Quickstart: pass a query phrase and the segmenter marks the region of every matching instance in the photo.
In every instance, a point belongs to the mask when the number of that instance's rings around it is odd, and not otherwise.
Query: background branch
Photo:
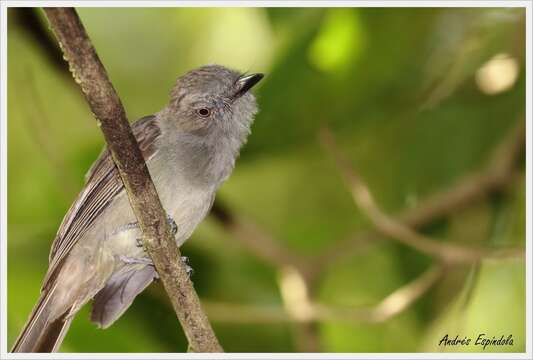
[[[445,267],[441,265],[433,265],[418,277],[388,295],[376,305],[371,307],[355,307],[330,305],[311,301],[304,289],[303,284],[292,269],[285,269],[280,276],[282,295],[284,302],[283,306],[266,306],[228,303],[213,301],[205,301],[206,309],[213,321],[232,323],[252,324],[257,323],[282,323],[286,322],[307,323],[322,321],[332,321],[344,323],[382,323],[403,312],[431,289],[444,274]],[[298,287],[299,291],[292,291],[291,287]]]
[[[405,211],[398,216],[399,220],[413,227],[417,227],[458,210],[491,192],[503,189],[511,181],[516,178],[518,161],[524,155],[525,147],[525,123],[524,119],[519,119],[518,124],[511,128],[502,141],[494,150],[486,166],[479,171],[465,176],[449,189],[437,193],[427,198],[424,202],[414,209]]]
[[[464,176],[449,188],[437,192],[421,202],[415,208],[404,210],[396,216],[397,220],[408,226],[415,228],[422,226],[461,209],[468,205],[480,200],[491,192],[503,190],[518,177],[517,162],[524,155],[525,147],[525,123],[521,118],[518,124],[510,130],[501,143],[497,146],[489,160],[487,166],[474,173]],[[336,242],[320,256],[315,259],[315,265],[313,269],[314,276],[325,268],[342,258],[348,256],[355,251],[360,251],[364,248],[383,239],[377,231],[366,231],[361,233],[350,236],[343,240]],[[522,256],[523,249],[510,249],[509,252]]]
[[[270,234],[263,230],[256,224],[233,211],[219,200],[214,203],[210,214],[223,226],[225,230],[231,234],[253,254],[274,266],[293,266],[302,269],[306,267],[308,263],[308,259],[290,250],[278,239],[273,238]]]
[[[184,331],[192,350],[202,352],[219,352],[223,351],[200,305],[199,301],[181,261],[179,251],[166,220],[166,216],[137,143],[133,135],[121,102],[109,79],[105,70],[75,10],[71,8],[45,8],[46,15],[68,61],[75,80],[80,86],[92,111],[96,118],[105,138],[128,194],[131,205],[142,230],[144,244],[148,253],[151,257]]]
[[[333,135],[329,129],[323,128],[320,134],[321,143],[333,158],[343,178],[350,190],[354,201],[374,225],[377,231],[383,235],[411,247],[420,252],[436,258],[445,263],[469,263],[474,262],[484,257],[518,256],[522,251],[500,251],[494,252],[490,249],[469,247],[448,243],[443,243],[417,232],[405,221],[399,221],[383,212],[376,203],[368,187],[353,169],[339,149]],[[513,142],[512,153],[502,152],[497,155],[494,162],[489,168],[489,176],[482,178],[490,186],[501,183],[508,177],[508,167],[509,159],[513,159],[515,154],[520,147]],[[451,205],[456,203],[464,196],[457,196],[464,192],[473,192],[479,180],[470,178],[459,190],[455,198],[451,198]],[[442,206],[443,197],[439,203],[432,199],[428,202],[427,212],[437,214],[447,207]],[[410,214],[412,223],[420,220]]]

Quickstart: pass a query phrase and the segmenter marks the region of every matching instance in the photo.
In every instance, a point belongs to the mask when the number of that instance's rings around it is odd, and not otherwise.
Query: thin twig
[[[337,306],[314,302],[302,296],[301,290],[296,290],[296,294],[289,294],[283,295],[288,297],[283,306],[275,305],[260,305],[232,304],[214,301],[203,301],[211,319],[218,322],[254,324],[261,323],[285,323],[289,322],[300,323],[310,323],[320,321],[331,321],[347,323],[381,323],[386,321],[406,310],[431,289],[444,274],[444,265],[433,265],[418,277],[407,284],[392,292],[376,305],[371,307],[359,307]],[[288,288],[284,292],[292,292],[291,288],[296,285],[283,285]],[[295,275],[290,271],[283,275],[291,278]],[[296,279],[284,279],[291,284]],[[300,305],[304,307],[304,312],[296,308]]]
[[[211,216],[215,218],[224,228],[228,232],[233,235],[236,239],[255,255],[273,265],[278,267],[293,266],[299,269],[305,268],[308,264],[308,260],[284,246],[282,242],[275,238],[250,220],[232,211],[223,203],[217,199],[211,211]]]
[[[494,191],[503,190],[517,178],[518,172],[515,168],[518,160],[524,154],[525,144],[525,122],[521,121],[509,131],[502,142],[497,146],[489,160],[487,166],[476,172],[465,176],[456,182],[456,184],[447,189],[438,192],[419,203],[415,208],[405,210],[395,217],[400,221],[410,227],[416,228],[460,210],[469,204],[484,198],[488,194]],[[370,244],[375,244],[384,239],[375,231],[366,231],[349,237],[333,244],[314,260],[313,276],[320,272],[326,267],[338,261],[343,257],[350,256],[355,251],[359,252]],[[523,256],[523,250],[512,248],[506,251],[515,257]]]
[[[371,221],[379,233],[413,248],[423,253],[434,257],[445,263],[471,263],[485,257],[492,257],[496,254],[490,249],[469,247],[440,242],[413,230],[409,225],[386,214],[379,208],[367,186],[354,171],[338,148],[332,132],[325,128],[320,133],[321,143],[331,154],[345,181],[349,187],[354,201]],[[490,185],[503,183],[508,175],[506,167],[502,172],[502,165],[489,167],[490,175]],[[498,164],[507,164],[511,156],[505,153],[496,157]],[[434,214],[441,212],[443,207],[435,206],[435,202],[431,199],[428,209],[432,209]],[[516,256],[514,251],[507,253],[498,252],[498,256]],[[469,179],[467,185],[470,192],[472,191]],[[463,199],[464,197],[454,198],[454,205],[458,199]],[[413,217],[410,221],[420,220]],[[461,193],[465,190],[461,188]]]
[[[444,266],[440,265],[434,265],[413,281],[403,286],[396,290],[384,299],[370,311],[369,311],[367,316],[374,322],[383,322],[404,311],[418,299],[424,295],[430,289],[434,286],[444,273]]]
[[[171,233],[164,211],[139,148],[126,117],[125,111],[87,34],[74,8],[45,8],[45,12],[66,57],[75,80],[80,86],[103,133],[128,194],[131,205],[143,232],[143,242],[154,264],[193,351],[204,352],[219,352],[223,351],[206,316],[201,308],[199,300],[180,258],[180,252]]]
[[[449,189],[435,194],[429,197],[416,208],[407,210],[398,215],[398,219],[412,227],[417,227],[456,211],[496,190],[503,188],[516,177],[516,166],[518,161],[525,153],[525,122],[521,119],[506,135],[503,140],[494,150],[487,165],[479,171],[465,176]]]
[[[301,273],[294,267],[287,266],[281,269],[278,277],[278,281],[282,300],[287,313],[290,317],[303,322],[309,322],[313,320],[314,316],[314,308],[309,294],[309,290],[305,279]]]

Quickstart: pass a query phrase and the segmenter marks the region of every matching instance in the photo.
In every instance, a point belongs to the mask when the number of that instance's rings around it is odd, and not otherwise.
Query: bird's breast
[[[195,228],[203,219],[207,214],[212,203],[215,193],[217,187],[214,183],[210,183],[190,176],[192,171],[190,162],[185,165],[178,158],[170,156],[158,156],[147,163],[148,167],[165,211],[172,217],[178,227],[177,240],[180,245],[189,237]]]

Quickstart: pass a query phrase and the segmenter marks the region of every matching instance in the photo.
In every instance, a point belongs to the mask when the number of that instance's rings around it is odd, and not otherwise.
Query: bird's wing
[[[99,157],[90,169],[86,177],[86,184],[76,200],[65,215],[52,246],[49,258],[49,268],[43,284],[43,289],[47,288],[63,260],[77,242],[86,232],[101,213],[106,209],[116,196],[124,190],[123,184],[109,151],[105,148]],[[156,151],[155,143],[161,133],[154,115],[141,118],[132,125],[132,130],[138,142],[145,161],[152,157]]]

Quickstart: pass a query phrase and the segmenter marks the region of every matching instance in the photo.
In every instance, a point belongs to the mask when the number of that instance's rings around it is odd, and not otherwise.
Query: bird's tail
[[[12,348],[12,352],[21,352],[25,353],[34,352],[55,352],[60,346],[74,316],[69,316],[70,308],[57,318],[50,319],[50,305],[53,300],[56,287],[54,285],[51,289],[43,291],[29,318],[27,323]]]

